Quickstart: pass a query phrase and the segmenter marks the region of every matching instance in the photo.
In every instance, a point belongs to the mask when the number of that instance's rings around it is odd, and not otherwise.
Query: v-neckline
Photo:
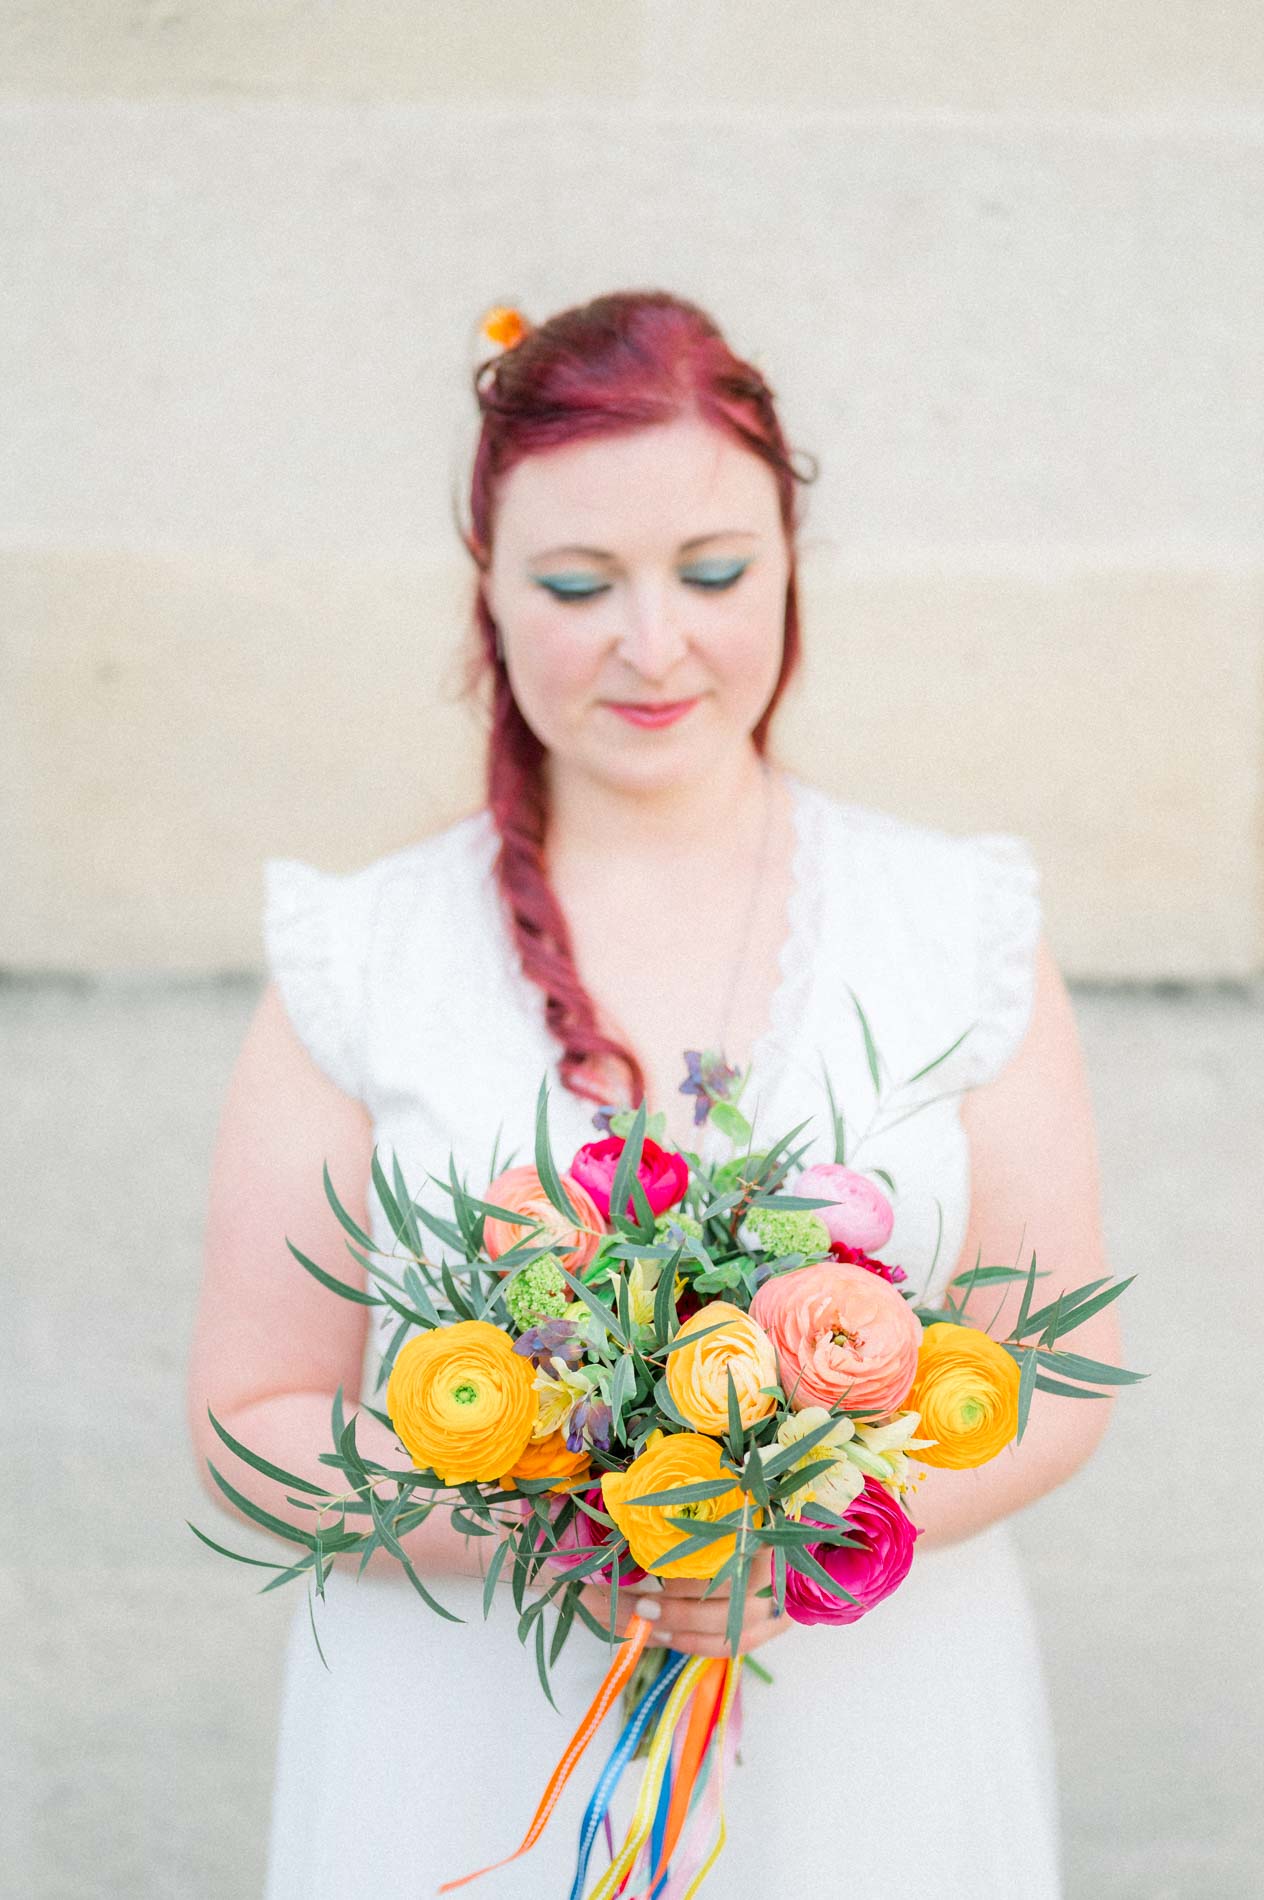
[[[750,1077],[740,1105],[749,1120],[754,1120],[756,1106],[773,1100],[788,1069],[794,1028],[803,1020],[807,989],[815,963],[815,943],[820,910],[820,794],[817,788],[786,768],[781,772],[791,799],[791,875],[786,928],[777,957],[777,978],[772,991],[765,1026],[752,1046],[747,1066]],[[493,863],[498,837],[489,807],[480,810],[487,846],[486,885],[500,965],[510,990],[525,1015],[541,1053],[539,1068],[547,1074],[555,1135],[562,1116],[571,1116],[574,1127],[585,1129],[577,1145],[596,1136],[591,1121],[597,1105],[565,1088],[560,1077],[561,1048],[545,1017],[543,991],[524,973],[495,885]],[[699,1126],[692,1146],[706,1165],[724,1158],[730,1142],[709,1119]],[[761,1117],[756,1136],[772,1140],[776,1134]]]

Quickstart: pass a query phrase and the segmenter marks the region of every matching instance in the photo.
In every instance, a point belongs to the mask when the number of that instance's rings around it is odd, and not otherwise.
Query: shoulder
[[[1032,1016],[1043,947],[1042,881],[1039,861],[1030,840],[1018,833],[996,829],[962,832],[836,796],[816,786],[806,786],[807,801],[826,837],[825,854],[836,907],[853,930],[863,920],[894,984],[909,988],[909,1009],[940,1025],[957,1023],[964,1038],[951,1070],[939,1072],[956,1086],[971,1088],[995,1077],[1017,1051]]]
[[[376,973],[389,963],[389,946],[408,939],[410,933],[425,931],[431,942],[450,940],[453,934],[441,928],[489,863],[495,835],[489,812],[481,808],[420,839],[347,870],[331,870],[295,857],[268,857],[263,862],[262,936],[268,974],[275,981],[293,1025],[319,1067],[349,1095],[364,1098],[366,1025]]]

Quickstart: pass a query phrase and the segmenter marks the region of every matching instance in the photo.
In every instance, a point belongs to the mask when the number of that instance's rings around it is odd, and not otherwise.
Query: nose
[[[640,588],[629,590],[625,622],[617,643],[617,655],[646,680],[658,682],[668,677],[687,651],[687,641],[683,625],[678,618],[680,608],[657,582],[650,582]]]

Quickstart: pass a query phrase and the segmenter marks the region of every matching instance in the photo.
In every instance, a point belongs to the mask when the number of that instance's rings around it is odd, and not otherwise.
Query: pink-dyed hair
[[[645,1098],[645,1074],[634,1050],[599,1030],[596,1008],[576,969],[568,925],[546,870],[547,800],[542,764],[546,749],[525,720],[512,693],[481,576],[490,564],[495,503],[500,481],[523,457],[587,438],[624,433],[696,414],[764,459],[774,471],[790,559],[781,665],[772,695],[750,737],[761,757],[766,753],[771,718],[799,661],[800,642],[795,551],[797,484],[816,478],[796,467],[776,414],[772,393],[758,369],[734,354],[711,318],[697,306],[665,291],[611,293],[562,311],[528,332],[515,346],[479,363],[472,378],[482,420],[471,478],[469,528],[457,527],[480,574],[474,612],[476,638],[464,685],[470,695],[491,675],[491,701],[485,793],[499,836],[494,872],[523,972],[544,992],[546,1024],[562,1046],[558,1072],[569,1091],[600,1103],[615,1099],[599,1079],[600,1064],[623,1064],[633,1105]]]

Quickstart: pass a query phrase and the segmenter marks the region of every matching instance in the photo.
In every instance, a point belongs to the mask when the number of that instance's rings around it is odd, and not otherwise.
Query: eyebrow
[[[559,555],[576,555],[604,561],[614,561],[617,557],[610,551],[572,544],[545,550],[532,556],[532,560],[537,561]],[[711,540],[736,537],[757,538],[755,531],[738,529],[711,531],[681,543],[678,551],[683,554]]]

